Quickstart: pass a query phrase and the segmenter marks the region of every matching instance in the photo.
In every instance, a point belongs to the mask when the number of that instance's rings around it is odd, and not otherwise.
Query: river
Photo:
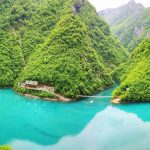
[[[78,101],[69,103],[53,102],[49,102],[38,99],[34,99],[25,97],[17,94],[11,89],[1,89],[0,92],[0,145],[8,144],[12,146],[13,150],[149,150],[150,144],[150,103],[134,104],[125,104],[115,105],[111,104],[111,98],[86,98],[81,101]],[[111,95],[116,86],[97,94],[100,96],[106,96]]]

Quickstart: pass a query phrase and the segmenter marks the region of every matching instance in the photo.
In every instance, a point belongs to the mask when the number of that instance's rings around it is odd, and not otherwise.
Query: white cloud
[[[98,10],[102,10],[108,8],[113,8],[118,7],[129,2],[129,0],[89,0],[96,8]],[[149,7],[150,5],[150,0],[134,0],[138,3],[142,3],[145,7]]]

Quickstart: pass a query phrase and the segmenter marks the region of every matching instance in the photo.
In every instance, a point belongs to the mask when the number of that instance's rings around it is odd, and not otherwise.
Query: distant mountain
[[[114,77],[117,77],[118,79],[121,83],[119,87],[113,92],[114,97],[120,96],[121,100],[121,102],[150,102],[150,38],[149,38],[145,40],[131,53],[131,56],[128,61],[124,64],[123,64],[114,71]]]
[[[107,9],[99,12],[99,15],[103,16],[109,25],[110,25],[111,29],[118,38],[119,36],[119,38],[125,47],[129,49],[130,51],[134,49],[145,37],[149,37],[150,35],[150,8],[144,8],[144,6],[143,5],[139,3],[135,3],[135,1],[133,0],[131,0],[129,3],[120,7],[112,9]]]

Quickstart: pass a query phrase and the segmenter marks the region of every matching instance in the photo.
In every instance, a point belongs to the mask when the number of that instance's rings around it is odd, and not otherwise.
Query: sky
[[[97,11],[98,11],[108,8],[113,8],[118,7],[129,2],[131,0],[88,0],[96,7]],[[134,0],[136,1],[134,2],[141,3],[146,7],[150,7],[150,0]]]

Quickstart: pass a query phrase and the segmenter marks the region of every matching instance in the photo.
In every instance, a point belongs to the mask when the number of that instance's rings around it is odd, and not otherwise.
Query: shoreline
[[[121,98],[119,97],[117,97],[113,99],[110,101],[114,104],[121,104]]]
[[[54,87],[49,86],[40,84],[39,83],[36,87],[32,87],[23,85],[21,85],[21,88],[32,90],[37,91],[42,91],[47,92],[53,95],[54,96],[58,97],[56,98],[44,97],[36,96],[31,94],[27,94],[21,93],[20,94],[24,96],[34,98],[43,99],[49,101],[56,101],[65,102],[69,102],[73,100],[71,99],[70,99],[66,97],[65,97],[62,95],[54,92]]]
[[[47,101],[60,102],[70,102],[74,100],[70,99],[66,99],[68,100],[64,99],[64,100],[49,98],[45,98],[37,96],[36,96],[29,94],[25,94],[14,91],[18,94],[26,97],[38,99],[42,99]]]

